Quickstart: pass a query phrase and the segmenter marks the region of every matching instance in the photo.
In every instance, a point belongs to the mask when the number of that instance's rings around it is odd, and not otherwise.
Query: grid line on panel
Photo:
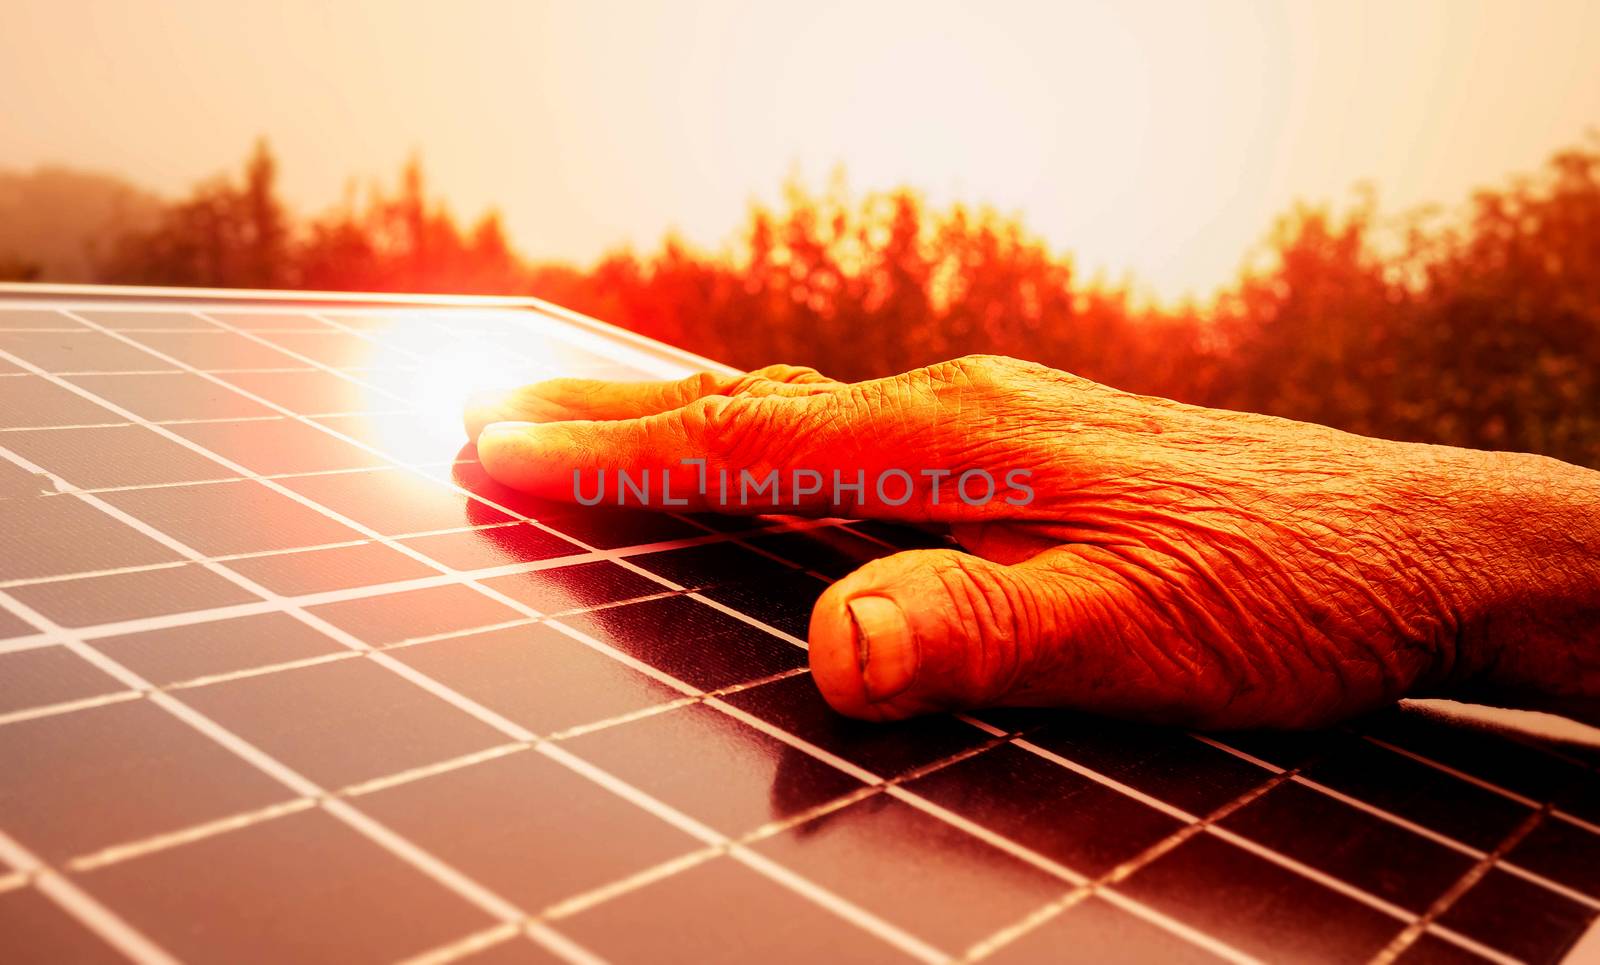
[[[1290,778],[1294,783],[1304,786],[1460,853],[1477,858],[1484,856],[1484,851],[1383,808],[1336,789],[1297,772]],[[1282,773],[1285,769],[1248,753],[1209,735],[1191,732],[1188,736],[1203,743],[1216,748],[1272,773]]]
[[[1457,852],[1478,859],[1483,859],[1491,853],[1470,845],[1378,806],[1319,782],[1301,773],[1295,773],[1292,781]],[[1510,861],[1502,854],[1494,860],[1496,867],[1596,910],[1600,910],[1600,898],[1580,891]],[[1282,772],[1282,768],[1253,756],[1211,736],[1193,733],[1191,737],[1275,773]],[[1568,821],[1593,832],[1600,831],[1581,819],[1564,814],[1547,802],[1539,807],[1552,819]],[[1436,763],[1419,755],[1407,754],[1410,758],[1429,767]],[[1587,769],[1587,765],[1575,760],[1579,764]]]
[[[448,944],[402,960],[396,965],[444,965],[517,940],[522,937],[532,938],[547,947],[558,945],[565,947],[561,957],[571,962],[587,965],[607,965],[606,960],[595,956],[538,921],[522,923],[507,923],[480,930]]]
[[[1421,754],[1371,735],[1362,734],[1360,738],[1377,746],[1425,764],[1457,778],[1532,808],[1540,808],[1540,802],[1480,777],[1460,770]]]
[[[1487,854],[1441,895],[1414,921],[1373,958],[1372,965],[1389,965],[1426,932],[1430,932],[1501,961],[1516,961],[1438,924],[1438,920],[1469,890],[1500,863],[1502,857],[1548,817],[1549,804],[1532,813],[1507,835],[1493,851]]]
[[[1215,824],[1207,824],[1206,831],[1232,844],[1296,872],[1333,890],[1386,914],[1400,922],[1410,921],[1414,917],[1411,912],[1381,897],[1295,859],[1290,858],[1247,837]]]
[[[402,838],[342,800],[330,796],[322,788],[175,697],[155,689],[146,680],[37,613],[0,592],[0,603],[20,616],[63,636],[65,645],[79,656],[134,689],[146,691],[150,701],[204,736],[227,749],[303,797],[315,799],[322,808],[354,830],[488,914],[500,920],[514,919],[524,914],[513,905],[414,844]],[[115,925],[120,919],[107,922],[89,910],[51,894],[62,908],[91,930],[114,942],[127,939],[117,933]],[[171,961],[158,947],[150,943],[148,961]]]
[[[10,426],[0,427],[0,434],[38,432],[48,432],[58,430],[67,430],[132,427],[139,424],[127,421],[115,421],[42,426]],[[152,425],[180,425],[258,422],[279,420],[281,416],[240,416],[231,417],[150,420]]]
[[[242,374],[301,374],[322,371],[308,366],[268,367],[202,367],[193,366],[184,370],[219,375]],[[53,370],[53,374],[67,378],[109,376],[153,376],[172,375],[177,370],[169,369],[64,369]],[[32,373],[24,372],[0,372],[0,379],[24,377]],[[367,367],[356,366],[343,371],[366,371]],[[386,371],[404,371],[408,368],[386,369]],[[150,351],[147,347],[141,345],[140,348]]]
[[[195,417],[148,419],[143,422],[125,420],[44,425],[0,426],[0,434],[108,428],[121,428],[144,425],[181,426],[238,423],[259,423],[289,421],[288,415],[230,415],[214,417]],[[398,406],[391,408],[365,408],[316,411],[298,414],[308,419],[334,418],[358,415],[419,415],[419,410],[409,406]],[[66,378],[78,373],[53,373]],[[29,375],[33,373],[23,372],[11,374]],[[206,372],[221,375],[233,373]],[[171,372],[153,374],[177,374]],[[118,374],[139,374],[135,373],[113,373]]]
[[[746,537],[754,535],[766,535],[765,531],[730,533],[727,542],[763,557],[791,566],[796,567],[798,573],[819,579],[831,584],[834,580],[830,577],[813,569],[806,568],[776,553],[749,542]],[[719,604],[717,608],[734,615],[739,612]],[[984,726],[972,718],[969,722]],[[886,546],[881,540],[871,540]],[[809,645],[804,642],[795,640],[803,645]]]
[[[727,848],[709,845],[669,859],[625,877],[560,901],[546,908],[542,914],[546,920],[556,921],[569,917],[697,866],[726,853]],[[827,812],[822,808],[833,806],[836,802],[802,812],[805,821]],[[845,801],[839,808],[860,799],[859,793],[839,800]],[[744,835],[738,839],[740,843],[749,843],[750,835]],[[791,824],[787,818],[782,824],[785,828]]]
[[[783,832],[872,797],[891,788],[961,762],[1003,742],[1003,738],[952,754],[890,779],[881,779],[781,818],[776,818],[735,837],[719,834],[690,817],[690,833],[707,840],[707,847],[681,855],[594,890],[559,901],[546,909],[543,916],[551,920],[564,919],[594,906],[700,863]]]
[[[180,845],[286,816],[314,806],[324,797],[358,797],[445,773],[534,748],[534,741],[514,741],[483,749],[339,787],[319,797],[307,794],[198,824],[122,842],[67,859],[63,866],[73,871],[88,871]],[[541,740],[555,743],[696,704],[702,699],[685,696],[591,722],[582,723],[542,736]],[[143,698],[151,693],[206,686],[214,679],[186,682],[140,690],[123,691],[122,699]],[[740,683],[714,692],[726,696],[804,672],[788,671]],[[305,666],[361,656],[349,651],[293,662]],[[249,671],[218,675],[218,679],[238,679],[258,674]],[[957,760],[953,758],[934,767]]]
[[[0,715],[0,726],[97,708],[140,698],[144,695],[136,690],[124,690],[51,704],[39,705],[8,712]]]
[[[1416,915],[1396,908],[1400,915],[1414,920],[1380,955],[1373,962],[1391,962],[1423,933],[1428,932],[1485,957],[1503,962],[1515,960],[1433,920],[1493,866],[1595,909],[1600,909],[1600,900],[1505,860],[1506,853],[1545,818],[1553,815],[1556,809],[1549,803],[1542,804],[1492,852],[1473,847],[1374,805],[1326,786],[1299,773],[1299,767],[1288,771],[1231,746],[1218,738],[1192,733],[1191,737],[1275,773],[1288,773],[1293,781],[1458,852],[1475,858],[1478,862],[1428,910]],[[1270,858],[1271,850],[1224,828],[1214,828],[1213,832],[1235,843]],[[1453,770],[1421,755],[1406,753],[1407,757],[1454,774]],[[1492,784],[1486,789],[1497,790]]]
[[[89,639],[184,626],[247,615],[283,612],[277,601],[265,601],[77,628],[78,636]],[[447,574],[283,597],[282,601],[306,607],[363,599],[411,590],[460,585],[460,579]],[[158,689],[185,689],[306,667],[362,655],[361,651],[349,650],[171,682]],[[0,714],[0,725],[102,706],[141,696],[138,691],[122,691],[51,704],[38,705]],[[550,621],[546,618],[525,617],[514,620],[406,638],[372,648],[376,651],[390,651],[451,638]],[[462,574],[484,578],[562,568],[599,560],[595,554],[575,554],[568,556],[488,568]],[[730,541],[723,533],[624,548],[615,552],[650,553]],[[658,594],[615,600],[564,612],[567,617],[582,616],[622,606],[684,594],[680,591],[664,590]],[[52,645],[59,642],[44,632],[0,643],[0,654]],[[740,689],[803,672],[794,669],[736,687]],[[217,561],[265,555],[290,555],[300,550],[210,558]],[[154,565],[156,569],[186,566],[187,562]]]
[[[843,527],[845,522],[828,519],[784,519],[756,525],[744,531],[706,531],[699,535],[545,558],[456,571],[480,580],[537,569],[603,560],[609,554],[620,557],[648,554],[713,543],[732,542],[748,547],[741,539],[753,536]],[[269,557],[281,557],[382,542],[413,540],[431,536],[480,533],[509,528],[532,520],[516,519],[500,522],[403,532],[382,537],[367,537],[283,548],[203,555],[203,559],[218,563]],[[279,480],[388,471],[396,467],[369,467],[206,480],[202,482],[164,483],[122,487],[82,488],[59,482],[60,490],[49,496],[98,495],[148,489],[195,487],[250,481]],[[97,576],[153,571],[187,565],[181,560],[0,580],[0,589],[63,582]],[[577,542],[555,529],[546,530],[570,542]],[[760,550],[769,557],[781,561],[781,557]],[[419,464],[411,468],[427,468],[430,464]]]
[[[877,778],[874,783],[864,783],[857,789],[764,824],[726,841],[723,845],[715,845],[671,859],[606,887],[568,899],[548,908],[546,914],[552,919],[562,919],[647,883],[728,852],[733,845],[749,845],[852,805],[893,787],[953,765],[1001,743],[1001,739],[952,754],[890,779]],[[624,882],[634,882],[631,888],[623,888]]]
[[[1117,891],[1116,885],[1224,817],[1270,790],[1286,779],[1283,775],[1274,775],[1205,815],[1193,815],[1073,762],[1069,769],[1140,801],[1184,822],[1181,826],[1133,856],[1093,878],[1081,875],[1066,879],[1073,887],[1059,898],[1037,909],[1021,920],[973,944],[963,958],[979,962],[1087,898],[1097,894],[1136,915],[1229,960],[1239,963],[1257,963],[1256,959],[1230,946],[1214,936],[1204,933]],[[1016,739],[1011,744],[1066,767],[1066,760],[1022,739]]]
[[[80,889],[58,872],[44,864],[35,856],[9,837],[0,828],[0,858],[28,877],[30,884],[91,931],[130,959],[143,965],[177,965],[177,960],[101,903]]]
[[[1185,823],[1129,860],[1096,879],[1079,885],[1066,895],[969,949],[968,959],[984,959],[1092,894],[1098,894],[1140,917],[1167,926],[1147,915],[1149,908],[1115,891],[1113,886],[1199,833],[1208,833],[1389,916],[1405,929],[1427,930],[1452,943],[1499,961],[1505,956],[1460,933],[1429,920],[1417,925],[1422,918],[1380,897],[1218,825],[1220,820],[1276,787],[1297,778],[1300,768],[1273,768],[1261,783],[1205,815],[1192,814],[1092,769],[1018,737],[1012,744],[1136,799]],[[1253,960],[1231,948],[1223,957]],[[1515,844],[1512,840],[1501,851]],[[1215,936],[1204,935],[1209,942]]]
[[[78,486],[62,481],[56,491],[45,495],[55,495],[79,493],[102,494],[137,492],[266,480],[277,481],[329,476],[348,475],[393,470],[396,466],[363,466],[290,472],[268,473],[168,482],[141,483],[112,486]],[[405,468],[418,471],[427,469],[468,464],[459,460],[406,464]],[[172,425],[171,421],[170,422],[122,423],[111,427],[138,426],[148,425],[152,427]],[[409,538],[434,532],[451,532],[455,529],[400,534],[397,538]],[[467,529],[482,528],[503,524],[486,524],[482,526],[462,527]],[[51,579],[70,578],[80,574],[65,574]],[[294,550],[273,550],[262,553],[290,552]],[[294,549],[311,549],[320,547],[308,546]],[[263,421],[259,420],[224,420],[229,421]],[[78,428],[74,427],[45,427],[50,428]],[[253,554],[236,554],[242,557]]]
[[[1600,834],[1600,826],[1548,802],[1541,802],[1496,783],[1460,770],[1423,754],[1371,735],[1361,734],[1361,739],[1390,751],[1406,757],[1501,796],[1534,809],[1548,808],[1551,816],[1575,825],[1596,834]]]
[[[967,834],[1067,882],[1075,891],[1089,886],[1090,879],[1029,847],[982,826],[905,788],[903,784],[953,763],[1005,743],[1021,745],[1023,735],[1004,732],[970,718],[966,720],[992,734],[998,733],[998,738],[933,765],[913,770],[900,777],[887,779],[872,771],[837,756],[760,718],[720,700],[707,700],[708,704],[741,721],[886,792],[905,803]],[[1196,943],[1235,962],[1252,962],[1249,957],[1216,938],[1197,931],[1175,919],[1127,896],[1117,895],[1116,900],[1131,912],[1179,938]],[[1091,771],[1097,780],[1121,791],[1125,787]],[[1241,806],[1254,797],[1252,793],[1236,803]],[[1002,944],[1021,936],[1018,932]],[[1181,842],[1181,838],[1169,844],[1169,848]],[[1149,856],[1153,861],[1163,851]],[[1109,882],[1100,887],[1110,891]]]
[[[1096,770],[1026,740],[1014,742],[1019,748],[1102,784],[1158,810],[1180,821],[1193,822],[1198,818],[1192,813],[1105,775]],[[1285,772],[1281,772],[1274,777],[1282,777]]]
[[[211,821],[112,845],[68,859],[63,865],[74,871],[92,870],[225,832],[244,828],[309,808],[326,796],[358,797],[534,748],[537,742],[510,742],[343,786],[319,796],[303,796],[230,815]],[[705,698],[680,697],[602,719],[569,727],[543,736],[540,741],[559,742],[688,706]],[[213,682],[259,675],[252,670],[205,679],[123,692],[122,699],[142,698],[152,693],[206,686]],[[802,673],[797,669],[725,687],[713,693],[727,695]],[[357,657],[355,653],[346,651],[295,662],[303,666]],[[955,762],[956,757],[935,766]]]
[[[646,805],[652,798],[558,745],[544,743],[537,750],[561,762],[636,804],[651,811],[707,845],[821,906],[924,962],[944,962],[948,957],[920,939],[774,861],[749,849],[741,839],[730,838],[696,819],[668,805],[657,803],[660,812]]]
[[[195,825],[133,841],[106,847],[97,851],[73,857],[64,862],[64,867],[74,872],[87,872],[221,834],[244,829],[265,821],[311,809],[317,805],[317,798],[302,796]]]

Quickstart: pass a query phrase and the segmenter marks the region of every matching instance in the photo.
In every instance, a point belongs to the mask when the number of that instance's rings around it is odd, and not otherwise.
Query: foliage
[[[1232,337],[1227,372],[1211,401],[1315,421],[1370,434],[1483,448],[1533,451],[1600,468],[1600,146],[1600,142],[1555,156],[1540,175],[1477,194],[1464,220],[1437,228],[1412,218],[1398,253],[1382,255],[1370,207],[1359,208],[1339,223],[1323,211],[1299,212],[1280,226],[1271,246],[1277,255],[1270,271],[1244,280],[1223,310]]]
[[[1125,289],[1080,282],[1068,257],[1053,251],[1015,218],[958,205],[940,211],[906,188],[853,199],[838,178],[818,195],[791,183],[776,209],[756,205],[728,252],[702,252],[669,235],[653,253],[613,252],[588,269],[527,263],[513,251],[494,212],[464,231],[446,206],[429,200],[420,165],[413,159],[392,196],[376,188],[307,223],[297,224],[278,199],[272,154],[258,145],[240,181],[214,179],[165,209],[153,228],[129,232],[101,268],[103,280],[153,284],[534,294],[746,368],[780,360],[813,365],[841,379],[867,378],[974,351],[1024,356],[1138,392],[1306,419],[1369,434],[1470,446],[1534,451],[1600,467],[1600,139],[1555,156],[1540,173],[1478,194],[1462,217],[1382,219],[1370,199],[1341,212],[1301,207],[1283,218],[1270,234],[1256,266],[1207,307],[1137,305]]]
[[[101,270],[102,280],[114,283],[215,287],[274,288],[292,282],[289,218],[276,192],[276,163],[265,143],[258,143],[246,166],[243,183],[237,186],[228,178],[217,178],[198,185],[190,197],[169,206],[150,230],[123,236]]]

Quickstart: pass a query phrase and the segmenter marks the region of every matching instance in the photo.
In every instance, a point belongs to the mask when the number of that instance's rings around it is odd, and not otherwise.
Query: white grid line
[[[921,770],[891,782],[876,773],[837,756],[781,728],[721,700],[707,700],[708,704],[747,724],[868,783],[888,785],[887,792],[903,802],[995,847],[1076,887],[1084,885],[1089,879],[1032,849],[965,818],[906,788],[902,784],[926,772]],[[1175,919],[1127,896],[1121,896],[1130,910],[1161,928],[1185,940],[1190,939],[1192,930]],[[1209,936],[1205,947],[1227,949],[1223,956],[1237,962],[1253,961],[1247,956],[1213,936]],[[1014,744],[1023,743],[1020,737],[1009,740]],[[989,750],[987,746],[972,753]]]
[[[69,859],[64,863],[64,867],[76,873],[90,871],[231,831],[241,830],[271,819],[312,809],[318,802],[312,797],[298,797],[289,800],[195,825],[176,831],[161,833],[124,844],[115,845]]]
[[[1548,807],[1550,816],[1582,828],[1596,834],[1600,834],[1600,826],[1561,808],[1539,801],[1489,780],[1465,772],[1423,754],[1371,735],[1361,734],[1361,739],[1378,746],[1478,786],[1484,789],[1536,810]]]
[[[0,830],[0,858],[31,878],[33,886],[95,934],[132,960],[143,965],[178,965],[178,961],[105,906],[80,889],[61,874],[43,864],[36,857]]]
[[[1389,965],[1427,931],[1483,954],[1487,953],[1503,962],[1509,958],[1439,924],[1438,919],[1494,869],[1500,859],[1547,817],[1547,808],[1533,811],[1502,839],[1493,851],[1486,854],[1463,874],[1405,929],[1391,940],[1372,960],[1372,965]]]
[[[437,562],[430,567],[443,571],[434,575],[296,594],[279,594],[277,598],[303,607],[318,606],[422,589],[427,589],[608,561],[730,541],[727,535],[711,533],[703,535],[603,551],[583,551],[542,559],[455,571]],[[265,612],[277,612],[279,608],[266,600],[196,609],[89,625],[77,629],[80,633],[93,638],[185,626]],[[382,543],[380,539],[366,539],[291,549],[207,556],[79,574],[71,579],[87,579],[176,568],[208,562],[224,564],[267,557],[280,557]],[[37,640],[36,634],[0,641],[0,653],[49,644],[49,639]],[[0,583],[0,590],[69,581],[47,579]],[[521,520],[479,528],[441,531],[446,536],[521,525]],[[586,612],[594,607],[573,607],[547,616]],[[825,527],[832,524],[818,521],[812,525],[795,525],[795,531]],[[682,588],[669,588],[664,584],[663,593],[683,593]],[[425,533],[420,537],[390,537],[399,541],[441,534]],[[645,596],[616,603],[637,602]]]
[[[397,835],[345,801],[330,796],[315,783],[175,697],[153,689],[149,682],[65,631],[40,615],[0,592],[0,604],[22,617],[66,636],[65,645],[81,657],[135,689],[148,690],[150,701],[193,729],[228,750],[304,798],[314,798],[326,812],[497,920],[519,920],[526,915],[502,898],[419,847]],[[86,914],[78,904],[62,902],[63,909],[75,915],[87,927],[111,941],[117,933],[100,915]],[[154,943],[149,943],[149,954],[142,961],[171,961]]]
[[[1111,869],[1092,879],[1082,878],[1065,895],[1036,909],[1020,921],[1000,930],[969,948],[965,958],[969,962],[986,958],[1049,921],[1091,895],[1099,895],[1127,911],[1181,938],[1195,941],[1214,954],[1242,965],[1259,961],[1214,936],[1198,930],[1117,890],[1116,885],[1207,829],[1210,824],[1269,791],[1282,780],[1282,775],[1272,775],[1206,815],[1196,816],[1180,810],[1180,826]],[[1074,768],[1069,769],[1119,790],[1124,785],[1096,772]],[[1028,744],[1022,749],[1037,753],[1036,745]],[[1054,763],[1060,762],[1053,754],[1049,759]],[[1019,745],[1026,743],[1019,739],[1012,742]]]
[[[1297,772],[1290,778],[1293,782],[1328,796],[1457,852],[1479,860],[1489,853],[1397,814],[1326,785]],[[1576,902],[1600,911],[1600,897],[1592,896],[1502,858],[1497,861],[1497,866],[1517,876],[1563,895]],[[1199,734],[1190,734],[1194,738],[1273,772],[1280,772],[1284,769],[1239,750],[1215,738]],[[1551,817],[1583,823],[1560,814],[1551,808]]]
[[[303,796],[194,825],[110,846],[65,860],[65,867],[77,872],[113,864],[228,831],[244,828],[317,805],[319,797]],[[535,742],[512,742],[362,781],[329,792],[332,796],[359,797],[534,748]],[[542,737],[543,741],[558,742],[675,710],[699,702],[697,698],[682,697],[556,731]],[[804,671],[792,671],[721,689],[715,694],[728,694],[755,687]],[[144,698],[149,692],[209,685],[209,678],[201,682],[177,684],[145,691],[123,691],[130,697]],[[347,651],[308,660],[305,664],[358,657]],[[230,679],[253,675],[247,672],[235,675],[219,675]]]
[[[1183,822],[1186,826],[1173,833],[1173,838],[1196,829],[1227,841],[1279,866],[1318,883],[1385,914],[1410,927],[1421,921],[1422,917],[1358,887],[1216,824],[1221,817],[1280,784],[1295,779],[1299,768],[1282,769],[1244,754],[1239,755],[1264,767],[1271,776],[1265,784],[1256,787],[1209,815],[1196,815],[1140,791],[1084,765],[1054,753],[1020,737],[1012,743],[1058,765],[1141,801]],[[1452,943],[1495,957],[1499,955],[1469,937],[1432,921],[1426,923],[1427,930]],[[1524,878],[1537,879],[1536,875],[1524,872]],[[1584,903],[1594,907],[1598,904],[1592,899]]]
[[[138,492],[148,490],[173,489],[219,485],[265,479],[280,480],[292,480],[311,477],[343,475],[353,475],[359,473],[392,471],[395,467],[391,465],[366,465],[328,469],[290,472],[260,473],[248,476],[229,476],[167,482],[143,483],[112,486],[84,487],[62,482],[62,489],[48,493],[39,493],[38,496],[51,496],[84,492],[97,494]],[[463,463],[448,461],[412,464],[409,468],[424,470],[459,465]],[[463,529],[475,529],[507,523],[457,527],[441,530],[419,532],[451,532]],[[45,579],[64,579],[76,577],[79,573],[67,573]],[[421,533],[405,533],[408,538]],[[170,424],[151,422],[152,426]],[[292,550],[275,550],[270,552],[289,552]],[[140,426],[140,423],[126,423],[132,426]]]

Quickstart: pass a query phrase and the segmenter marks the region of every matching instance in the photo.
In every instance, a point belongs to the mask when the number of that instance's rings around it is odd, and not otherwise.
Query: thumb
[[[840,713],[865,719],[890,720],[928,713],[999,705],[1064,707],[1150,719],[1179,719],[1210,696],[1196,686],[1196,664],[1159,652],[1173,634],[1169,616],[1156,612],[1145,595],[1113,571],[1064,547],[1009,566],[953,550],[917,550],[874,560],[831,586],[816,603],[810,625],[810,662],[814,680],[827,702]]]

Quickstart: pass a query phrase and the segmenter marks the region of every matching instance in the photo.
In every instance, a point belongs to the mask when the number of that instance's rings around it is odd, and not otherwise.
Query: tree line
[[[670,235],[653,251],[617,250],[585,268],[527,261],[514,250],[494,212],[468,225],[430,195],[419,163],[408,164],[394,190],[373,189],[309,220],[293,218],[277,192],[277,162],[262,143],[236,176],[213,179],[118,238],[95,259],[94,278],[113,283],[339,290],[533,294],[744,368],[780,360],[811,365],[839,379],[860,380],[975,351],[1030,358],[1132,391],[1216,406],[1267,412],[1391,438],[1536,452],[1600,468],[1600,137],[1551,156],[1539,171],[1479,192],[1455,212],[1384,217],[1369,200],[1343,208],[1300,207],[1280,218],[1249,269],[1209,303],[1159,307],[1138,299],[1125,287],[1080,278],[1069,256],[1056,252],[1013,217],[960,205],[935,208],[910,188],[853,196],[838,179],[819,192],[791,183],[777,205],[754,205],[726,251],[704,252]]]

